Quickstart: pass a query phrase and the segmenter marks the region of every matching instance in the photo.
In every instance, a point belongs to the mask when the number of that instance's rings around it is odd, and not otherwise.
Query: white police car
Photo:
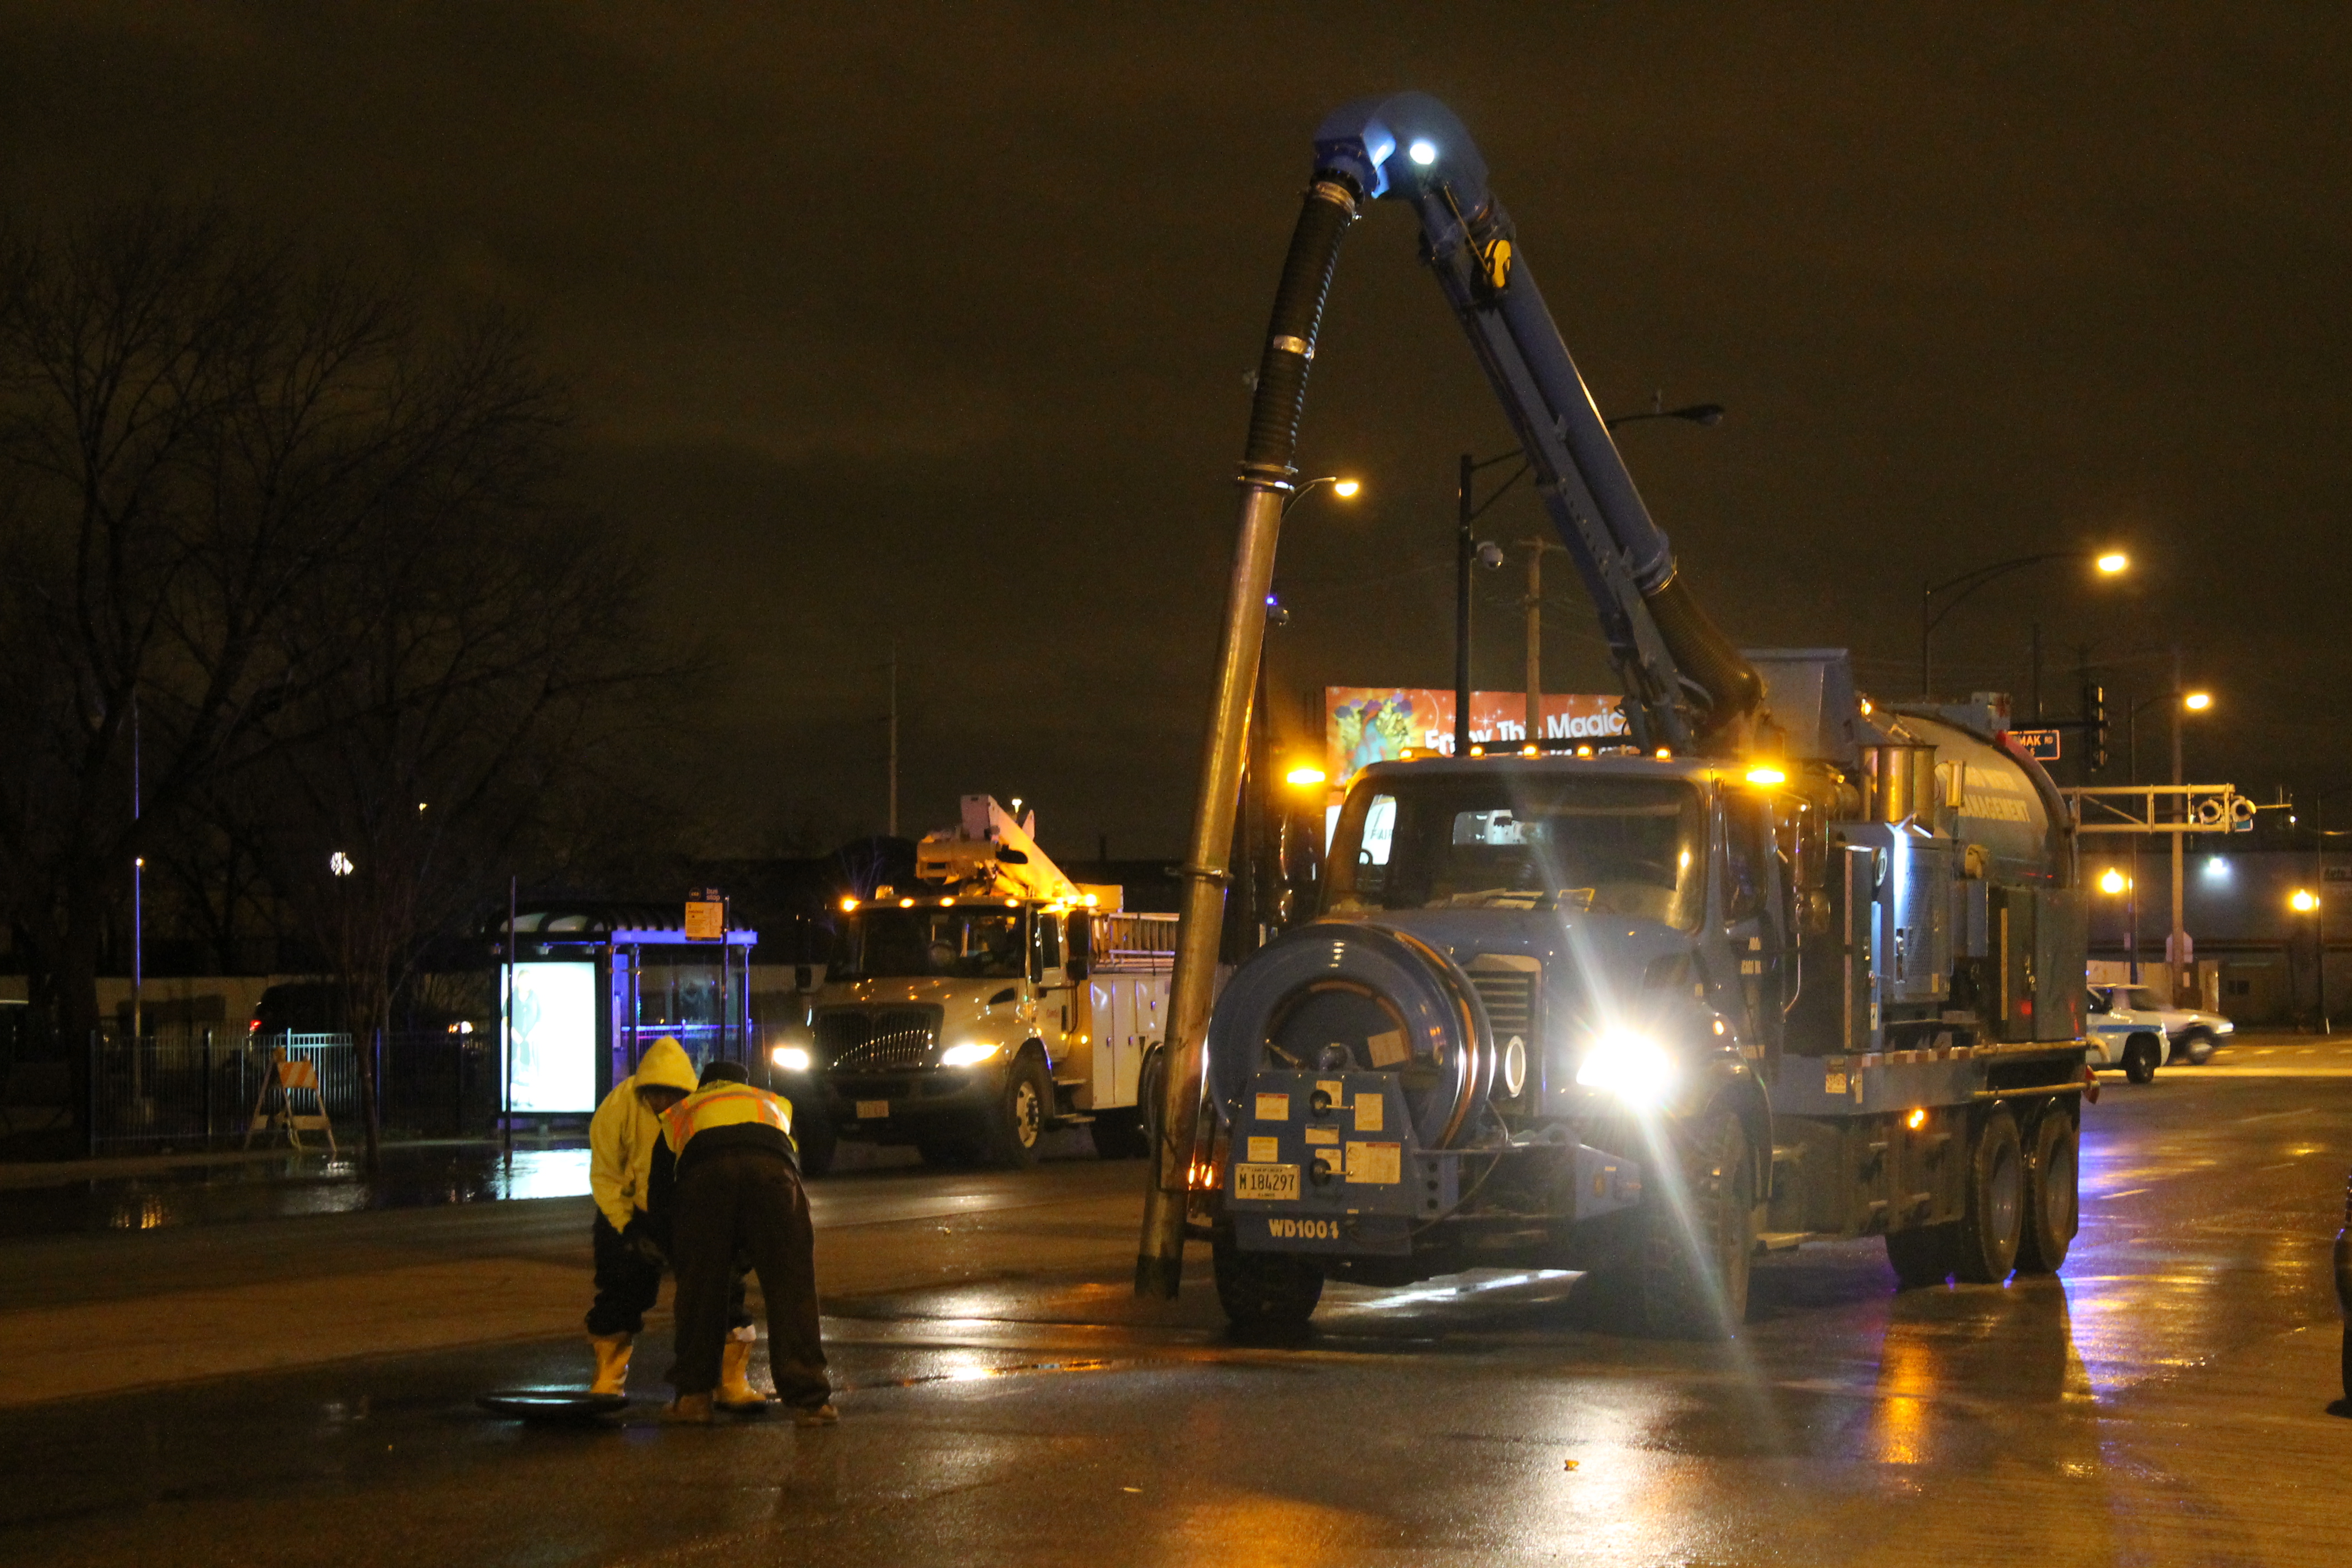
[[[2234,1032],[2234,1023],[2221,1015],[2168,1004],[2153,988],[2143,985],[2093,985],[2094,992],[2105,991],[2117,1007],[2140,1015],[2153,1015],[2159,1019],[2168,1048],[2167,1061],[2202,1065]]]
[[[2132,986],[2088,986],[2087,991],[2086,1037],[2090,1047],[2085,1064],[2097,1070],[2122,1070],[2133,1084],[2151,1082],[2164,1057],[2166,1037],[2161,1014],[2126,1005]]]

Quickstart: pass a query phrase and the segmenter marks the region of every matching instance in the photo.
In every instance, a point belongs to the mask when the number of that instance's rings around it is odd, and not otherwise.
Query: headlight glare
[[[779,1045],[772,1048],[771,1055],[772,1061],[777,1068],[789,1072],[805,1072],[812,1067],[812,1055],[806,1048],[793,1045]]]
[[[1635,1107],[1656,1106],[1672,1092],[1680,1076],[1679,1063],[1658,1042],[1634,1030],[1613,1026],[1596,1036],[1583,1056],[1575,1076],[1579,1086],[1603,1090]]]
[[[1002,1048],[999,1044],[985,1042],[964,1042],[949,1047],[940,1057],[940,1066],[947,1068],[961,1068],[979,1065],[995,1057]]]

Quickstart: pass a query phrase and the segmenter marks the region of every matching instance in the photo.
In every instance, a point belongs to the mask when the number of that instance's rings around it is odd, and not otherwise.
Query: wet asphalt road
[[[2329,1413],[2339,1348],[2327,1259],[2352,1151],[2352,1050],[2289,1039],[2134,1089],[2114,1079],[2086,1120],[2084,1234],[2059,1280],[1896,1294],[1876,1242],[1822,1247],[1759,1264],[1748,1330],[1727,1347],[1621,1339],[1582,1321],[1569,1277],[1470,1276],[1391,1293],[1333,1289],[1304,1347],[1239,1346],[1225,1338],[1202,1268],[1172,1310],[1129,1296],[1139,1168],[1070,1159],[1025,1176],[875,1171],[816,1184],[831,1342],[845,1421],[825,1432],[755,1420],[702,1432],[653,1424],[667,1331],[649,1333],[634,1384],[642,1403],[614,1429],[528,1429],[478,1416],[468,1402],[481,1387],[576,1377],[582,1347],[537,1335],[0,1409],[0,1561],[45,1563],[2352,1563],[2352,1421]],[[0,1342],[46,1312],[110,1333],[192,1308],[199,1289],[320,1290],[321,1310],[362,1315],[383,1282],[460,1260],[540,1268],[559,1300],[584,1263],[578,1199],[13,1242],[0,1255]],[[256,1319],[306,1299],[254,1296]]]

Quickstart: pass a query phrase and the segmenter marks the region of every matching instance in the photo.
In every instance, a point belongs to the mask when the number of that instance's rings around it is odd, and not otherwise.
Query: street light
[[[1722,404],[1707,403],[1683,406],[1669,410],[1663,405],[1663,389],[1654,389],[1651,409],[1605,417],[1603,422],[1606,428],[1612,431],[1623,425],[1640,421],[1667,419],[1682,421],[1711,428],[1720,424],[1727,412]]]
[[[2320,899],[2308,889],[2296,889],[2289,900],[2291,909],[2296,913],[2308,914],[2315,912],[2320,907]]]
[[[2182,699],[2182,705],[2187,710],[2200,712],[2210,709],[2214,700],[2209,692],[2198,691],[2185,694]]]
[[[1921,600],[1920,687],[1922,701],[1932,700],[1931,662],[1930,654],[1933,630],[1962,602],[1979,588],[2002,576],[2035,565],[2059,560],[2088,561],[2101,575],[2115,576],[2128,571],[2129,558],[2121,552],[2069,550],[2040,552],[2002,561],[1965,573],[1940,584],[1924,584]],[[1933,607],[1937,595],[1951,595],[1939,611]]]
[[[1305,789],[1325,784],[1328,781],[1328,775],[1323,770],[1309,764],[1303,764],[1293,768],[1286,774],[1285,782],[1292,787]]]
[[[2110,867],[2101,877],[2099,886],[2102,891],[2111,896],[2123,894],[2130,885],[2129,879],[2118,869]]]
[[[1315,489],[1327,484],[1330,486],[1335,496],[1344,500],[1354,500],[1362,490],[1362,481],[1358,478],[1335,475],[1324,475],[1307,480],[1297,487],[1282,509],[1285,515]]]

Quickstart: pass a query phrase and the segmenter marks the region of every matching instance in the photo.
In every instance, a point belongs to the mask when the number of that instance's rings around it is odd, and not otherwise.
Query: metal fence
[[[0,1138],[79,1127],[88,1152],[132,1152],[230,1146],[243,1142],[265,1085],[272,1081],[276,1051],[317,1068],[320,1097],[341,1140],[361,1136],[360,1053],[350,1035],[292,1034],[269,1037],[196,1026],[135,1037],[100,1033],[88,1044],[88,1075],[77,1085],[76,1063],[50,1052],[0,1062]],[[490,1136],[498,1126],[499,1066],[493,1037],[434,1031],[370,1037],[366,1044],[378,1061],[379,1124],[385,1138]],[[297,1090],[297,1110],[311,1111],[308,1092]]]

